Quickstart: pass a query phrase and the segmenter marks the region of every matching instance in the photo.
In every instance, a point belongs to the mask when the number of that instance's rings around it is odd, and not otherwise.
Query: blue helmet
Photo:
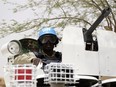
[[[49,34],[57,36],[56,34],[56,30],[55,32],[54,28],[42,28],[39,32],[39,37],[40,37],[44,35]]]
[[[56,38],[57,39],[54,45],[56,46],[58,44],[59,40],[57,36],[56,32],[53,27],[51,28],[42,28],[39,32],[39,36],[38,41],[39,45],[43,45],[42,44],[40,40],[40,38],[41,38],[45,35],[54,35]]]

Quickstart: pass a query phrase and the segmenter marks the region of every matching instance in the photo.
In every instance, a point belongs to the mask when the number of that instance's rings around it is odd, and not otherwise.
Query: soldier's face
[[[47,43],[43,44],[43,49],[48,51],[53,50],[54,46],[54,44],[48,41]]]

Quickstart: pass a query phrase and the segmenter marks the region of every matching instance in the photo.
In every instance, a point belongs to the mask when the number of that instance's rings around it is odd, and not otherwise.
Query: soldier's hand
[[[42,63],[42,60],[38,58],[34,58],[32,61],[33,64],[37,66],[38,64]]]

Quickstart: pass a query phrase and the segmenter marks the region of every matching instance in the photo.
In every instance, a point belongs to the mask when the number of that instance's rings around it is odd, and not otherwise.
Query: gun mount
[[[106,8],[102,11],[102,14],[98,17],[98,19],[92,24],[92,26],[87,30],[85,28],[83,28],[83,31],[84,33],[83,33],[84,34],[84,40],[86,42],[86,50],[93,50],[93,51],[98,51],[98,45],[96,40],[94,42],[92,34],[93,32],[96,28],[99,25],[104,18],[108,16],[110,14],[111,11],[111,8],[108,7],[108,8]],[[94,44],[93,43],[94,43]],[[93,45],[92,44],[93,44]]]

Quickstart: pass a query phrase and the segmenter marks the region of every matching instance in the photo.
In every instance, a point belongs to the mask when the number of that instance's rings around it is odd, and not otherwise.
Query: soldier
[[[43,70],[45,65],[50,63],[53,62],[61,62],[62,60],[62,56],[61,52],[56,51],[55,52],[54,47],[56,47],[59,41],[59,37],[58,39],[55,29],[54,31],[54,28],[43,28],[39,31],[38,44],[39,48],[39,52],[29,52],[25,54],[23,54],[19,56],[16,57],[14,61],[14,64],[25,64],[32,63],[37,66],[39,63],[43,63],[43,66],[42,68]],[[37,87],[38,87],[42,86],[44,81],[43,82],[43,78],[41,79],[37,79]]]

